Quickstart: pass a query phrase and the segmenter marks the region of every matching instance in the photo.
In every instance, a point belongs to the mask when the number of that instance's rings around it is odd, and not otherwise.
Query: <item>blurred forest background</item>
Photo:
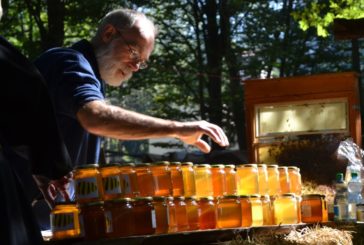
[[[355,70],[360,71],[360,66],[352,61],[353,50],[362,51],[364,42],[356,42],[356,48],[350,40],[335,40],[332,27],[334,17],[352,18],[364,18],[364,0],[279,0],[275,1],[237,0],[136,0],[132,1],[110,0],[3,0],[4,15],[0,25],[2,35],[19,48],[31,59],[50,47],[69,45],[82,38],[89,39],[95,32],[99,19],[109,11],[117,7],[125,7],[139,10],[153,18],[160,31],[148,69],[136,73],[132,79],[121,87],[107,90],[107,95],[111,103],[150,115],[183,121],[204,119],[222,126],[227,133],[232,145],[242,151],[246,149],[244,106],[244,80],[252,78],[271,78]],[[111,152],[147,152],[148,145],[144,142],[135,143],[127,147],[121,142],[114,140],[107,140],[105,146]],[[185,147],[177,144],[168,146],[177,148]]]

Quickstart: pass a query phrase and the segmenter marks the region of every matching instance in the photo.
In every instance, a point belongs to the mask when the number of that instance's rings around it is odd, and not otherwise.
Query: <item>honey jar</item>
[[[241,195],[239,196],[241,208],[241,220],[242,222],[241,227],[251,227],[252,225],[252,207],[249,196],[247,195]]]
[[[185,200],[186,199],[182,196],[178,197],[174,197],[174,202],[176,213],[176,219],[177,231],[185,231],[189,229],[189,227],[187,215],[187,210]]]
[[[220,197],[226,194],[226,180],[225,169],[224,165],[220,164],[213,164],[215,165],[211,165],[212,180],[213,192],[213,196],[216,197]]]
[[[241,217],[242,219],[240,201],[236,195],[228,195],[230,196],[225,196],[218,199],[217,204],[217,228],[234,228],[241,227]]]
[[[181,162],[181,167],[183,179],[184,191],[184,195],[187,197],[195,196],[196,195],[195,178],[195,173],[193,167],[193,163],[191,162],[183,162],[182,164]]]
[[[116,198],[120,198],[122,193],[121,194],[120,175],[120,165],[118,164],[106,164],[108,165],[100,166],[99,169],[102,179],[102,183],[104,196],[104,200],[107,200]]]
[[[172,195],[172,187],[171,170],[169,166],[169,162],[164,161],[162,162],[157,162],[152,164],[151,167],[151,171],[153,175],[154,181],[155,190],[154,195],[157,196],[168,196]]]
[[[95,202],[103,200],[103,194],[102,181],[100,173],[98,169],[98,164],[89,164],[87,165],[77,166],[74,172],[75,197],[76,202],[80,203]]]
[[[281,194],[290,193],[290,181],[288,172],[288,168],[284,166],[279,166],[278,169],[279,173],[279,177],[280,183]]]
[[[304,195],[302,196],[301,209],[301,216],[302,222],[307,223],[327,222],[327,208],[324,196],[317,194],[310,194],[308,195]]]
[[[60,239],[72,238],[79,237],[81,234],[79,216],[79,210],[75,203],[61,203],[57,204],[50,214],[50,221],[52,234],[52,238],[57,240]]]
[[[152,197],[137,197],[134,202],[133,209],[134,216],[135,220],[137,223],[135,227],[136,235],[143,235],[154,234],[156,229],[156,222],[155,211],[154,207],[152,203]]]
[[[271,201],[269,195],[262,195],[261,198],[263,213],[263,225],[273,225],[274,223],[273,213],[273,209]]]
[[[281,193],[280,180],[279,176],[278,165],[272,164],[268,165],[267,164],[268,178],[268,194],[271,196],[279,195]]]
[[[261,200],[261,196],[258,194],[254,194],[256,195],[249,195],[249,199],[251,204],[252,210],[252,226],[262,226],[263,224],[263,206]]]
[[[238,194],[241,195],[248,195],[255,194],[259,193],[258,178],[258,171],[257,164],[245,164],[241,165],[237,165],[237,186]]]
[[[194,165],[196,186],[196,197],[200,197],[213,196],[212,175],[211,170],[211,166],[208,164],[197,164],[199,165]]]
[[[172,182],[172,190],[173,188],[172,195],[175,197],[180,196],[184,196],[184,185],[182,171],[180,162],[172,162],[170,163]]]
[[[285,193],[275,198],[273,206],[274,206],[274,220],[276,225],[285,224],[296,224],[298,223],[297,212],[297,201],[296,196],[292,193]]]
[[[137,176],[138,187],[139,187],[140,196],[145,197],[150,196],[154,196],[155,191],[155,187],[153,175],[150,168],[152,164],[148,163],[144,163],[146,164],[140,164],[135,167],[135,169]]]
[[[166,198],[167,206],[167,210],[169,225],[168,229],[168,233],[172,233],[177,232],[177,225],[176,214],[176,210],[174,202],[174,198],[172,197],[168,197]]]
[[[227,165],[225,165],[226,183],[226,195],[235,195],[237,194],[236,177],[235,165],[231,164]]]
[[[81,232],[85,240],[95,240],[107,237],[106,236],[106,224],[104,208],[104,202],[101,201],[97,202],[85,203],[80,205],[80,218]]]
[[[292,166],[288,166],[288,171],[290,183],[290,192],[293,193],[297,195],[301,195],[302,189],[302,184],[300,170],[298,167]]]
[[[199,225],[201,230],[210,229],[215,229],[217,224],[216,209],[216,205],[212,196],[208,197],[201,197],[198,202],[200,214],[199,215]]]
[[[189,228],[190,231],[199,229],[199,209],[198,204],[195,197],[185,197],[186,208],[187,212],[187,216]]]
[[[126,198],[132,198],[140,195],[137,176],[135,169],[135,164],[131,163],[125,163],[120,166],[120,172],[121,192],[121,197]]]
[[[155,210],[156,226],[155,234],[164,234],[168,233],[169,226],[168,221],[168,210],[167,206],[166,197],[160,196],[157,196],[153,197],[153,205]]]
[[[267,195],[268,193],[268,176],[267,165],[265,164],[258,164],[258,172],[259,178],[258,183],[259,181],[259,194],[262,195]]]
[[[111,238],[131,236],[136,234],[136,225],[139,225],[134,217],[133,206],[133,200],[129,198],[121,198],[105,201],[104,208],[106,223],[106,233],[107,237]]]

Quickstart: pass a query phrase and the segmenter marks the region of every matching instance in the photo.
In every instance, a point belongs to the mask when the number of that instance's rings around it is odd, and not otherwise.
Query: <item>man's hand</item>
[[[55,200],[58,194],[60,193],[66,201],[70,201],[70,199],[69,195],[67,191],[69,184],[69,183],[73,176],[72,172],[70,172],[70,173],[57,180],[50,180],[46,177],[38,175],[33,175],[33,177],[39,188],[50,208],[53,208],[55,205]]]
[[[210,152],[211,148],[206,142],[201,139],[203,135],[207,135],[214,141],[221,146],[224,147],[228,146],[229,144],[227,137],[223,131],[219,126],[210,123],[206,121],[198,121],[194,122],[186,122],[182,123],[181,131],[177,132],[177,137],[182,141],[187,144],[193,145],[199,148],[202,152],[206,153]]]

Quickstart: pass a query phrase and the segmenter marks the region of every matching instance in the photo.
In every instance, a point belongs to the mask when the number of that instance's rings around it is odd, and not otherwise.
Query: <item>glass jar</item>
[[[201,230],[210,229],[215,229],[217,224],[216,209],[216,205],[213,197],[211,196],[209,197],[201,197],[198,202],[200,214],[199,215],[199,225]]]
[[[196,191],[196,195],[199,199],[199,197],[213,196],[212,178],[211,167],[209,164],[199,164],[194,166],[195,174]]]
[[[258,171],[257,164],[245,164],[241,165],[237,165],[237,186],[238,194],[241,195],[248,195],[255,194],[259,193],[258,178]]]
[[[226,195],[226,180],[225,169],[224,165],[220,164],[213,164],[215,165],[211,165],[212,180],[213,192],[213,196],[216,197],[220,197],[224,195]]]
[[[137,175],[135,169],[135,164],[131,163],[125,163],[119,167],[120,171],[121,192],[121,197],[128,198],[132,198],[140,195],[140,191],[139,191]]]
[[[155,214],[156,222],[155,220],[156,225],[156,229],[155,234],[164,234],[168,233],[169,224],[168,223],[168,213],[167,206],[166,197],[160,196],[157,196],[153,197],[153,205],[155,210]]]
[[[95,202],[103,200],[103,192],[101,175],[98,169],[98,164],[90,164],[86,165],[77,166],[74,172],[75,197],[76,202],[80,203]]]
[[[294,194],[290,193],[285,193],[275,198],[273,206],[274,206],[274,220],[276,225],[285,224],[297,224],[298,220],[297,215],[297,200]]]
[[[154,196],[155,190],[153,175],[150,168],[152,164],[148,163],[144,163],[146,164],[141,164],[136,166],[135,169],[137,176],[138,187],[139,187],[140,196],[145,197],[150,196]]]
[[[258,164],[258,171],[259,179],[258,177],[259,193],[261,195],[267,195],[268,193],[268,176],[267,165],[265,164]]]
[[[284,166],[280,166],[278,167],[280,183],[281,194],[290,193],[290,183],[288,171],[288,168]]]
[[[172,194],[174,197],[179,196],[184,196],[184,187],[182,171],[180,162],[171,162],[170,165],[171,170],[172,184],[173,194]]]
[[[262,226],[263,224],[263,206],[261,200],[261,196],[257,194],[255,195],[249,195],[249,199],[251,203],[252,211],[252,226]]]
[[[136,197],[134,203],[133,210],[135,221],[137,221],[136,228],[135,226],[136,235],[144,235],[153,234],[155,233],[156,225],[155,210],[152,203],[152,197]]]
[[[164,161],[162,162],[157,162],[152,164],[151,167],[151,171],[153,175],[154,181],[155,190],[154,195],[157,196],[168,196],[172,195],[172,187],[171,170],[169,166],[169,162]]]
[[[289,166],[288,169],[289,178],[290,182],[290,192],[295,194],[297,195],[301,195],[302,189],[302,184],[300,170],[298,167],[293,166]]]
[[[166,198],[167,206],[168,220],[169,222],[168,233],[172,233],[177,231],[176,211],[176,210],[174,202],[174,198],[172,197],[168,197]]]
[[[135,230],[137,225],[136,220],[134,217],[133,206],[133,200],[129,198],[120,198],[106,201],[104,205],[105,214],[106,222],[106,231],[107,237],[111,238],[131,236],[136,234]]]
[[[323,196],[318,194],[311,194],[307,195],[303,195],[302,197],[301,208],[301,216],[302,222],[307,223],[315,223],[320,222],[327,221],[327,217],[326,212],[327,214],[326,204]]]
[[[107,200],[121,197],[120,173],[120,165],[118,164],[106,164],[108,165],[100,166],[99,169],[101,176],[104,195],[104,200]]]
[[[72,238],[79,237],[81,233],[80,227],[79,214],[79,210],[75,203],[62,203],[57,205],[56,205],[50,214],[50,221],[52,234],[52,238],[57,240],[60,239]]]
[[[269,195],[262,195],[261,198],[263,213],[263,225],[272,225],[274,224],[273,215],[273,209],[271,201]]]
[[[268,192],[270,196],[272,196],[279,195],[281,191],[280,184],[280,180],[279,176],[278,165],[272,164],[271,165],[267,165],[268,177]]]
[[[185,231],[189,229],[187,214],[187,210],[185,200],[186,199],[182,196],[178,197],[174,197],[174,202],[176,213],[176,219],[177,231]]]
[[[195,196],[196,195],[195,178],[195,173],[193,167],[193,163],[191,162],[183,162],[182,164],[181,162],[181,167],[183,179],[184,189],[184,195],[187,197]]]
[[[241,208],[241,218],[242,222],[241,227],[251,227],[252,225],[252,207],[249,196],[247,195],[241,195],[239,196]]]
[[[106,224],[104,208],[104,202],[101,201],[97,202],[85,203],[80,205],[80,214],[79,219],[80,217],[81,232],[85,240],[95,240],[107,237],[106,236]]]
[[[187,216],[189,228],[190,231],[199,229],[199,209],[198,204],[195,197],[185,197],[186,208],[187,212]]]
[[[241,217],[242,219],[240,201],[236,195],[229,195],[218,199],[217,204],[217,228],[234,228],[241,227]]]
[[[227,165],[225,165],[226,183],[226,195],[235,195],[237,194],[236,177],[235,165],[231,164]]]

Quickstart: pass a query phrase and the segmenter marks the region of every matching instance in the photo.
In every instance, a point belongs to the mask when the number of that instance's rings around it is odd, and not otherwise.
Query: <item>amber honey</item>
[[[156,196],[168,196],[172,195],[172,185],[171,170],[169,166],[169,162],[156,162],[158,163],[153,163],[153,165],[151,165],[151,171],[153,176],[155,189],[154,194]]]
[[[185,231],[189,229],[188,221],[186,204],[185,202],[185,198],[181,196],[179,197],[174,197],[174,202],[176,213],[176,219],[177,231]]]
[[[150,168],[152,164],[146,163],[145,164],[141,164],[137,166],[136,165],[135,172],[136,170],[137,179],[140,195],[140,196],[145,197],[150,196],[154,196],[155,190],[154,180],[153,175]]]
[[[85,240],[93,240],[100,239],[106,237],[106,223],[104,209],[104,202],[90,202],[92,203],[87,203],[80,205],[80,221],[82,233]]]
[[[241,208],[240,201],[236,195],[229,195],[218,199],[217,206],[217,228],[232,228],[241,227],[241,218],[242,220],[241,212]]]
[[[262,226],[263,224],[263,206],[261,200],[261,196],[257,194],[258,195],[250,195],[249,198],[251,203],[252,211],[252,226]]]
[[[168,233],[169,226],[168,221],[168,210],[167,206],[166,197],[160,196],[156,196],[154,197],[153,198],[153,204],[155,211],[155,219],[156,227],[155,234],[163,234]]]
[[[79,237],[81,233],[79,215],[79,210],[75,204],[68,203],[70,204],[62,204],[56,205],[54,209],[51,211],[50,218],[52,237],[54,239],[63,239],[70,238]]]
[[[120,175],[121,193],[121,197],[128,198],[132,198],[140,195],[140,191],[139,191],[137,175],[135,169],[135,165],[132,163],[127,163],[120,166]]]
[[[231,164],[225,166],[226,182],[226,195],[235,195],[237,194],[236,177],[235,165]]]
[[[261,195],[267,195],[268,193],[268,176],[267,165],[263,164],[258,164],[258,171],[259,179],[258,177],[259,193]]]
[[[208,164],[199,164],[194,166],[195,173],[196,195],[198,197],[214,196],[213,195],[212,176],[211,170],[211,166]]]
[[[217,224],[216,209],[216,205],[213,197],[201,197],[198,202],[199,206],[200,213],[199,216],[199,225],[201,230],[210,229],[215,229]]]
[[[237,190],[239,195],[246,195],[255,194],[259,193],[258,178],[258,171],[257,164],[246,164],[242,165],[239,165],[235,168],[237,168]]]
[[[102,179],[102,183],[104,195],[104,200],[114,199],[115,198],[119,198],[122,196],[120,180],[120,165],[118,164],[106,164],[108,165],[100,166],[99,169]]]
[[[273,165],[267,165],[268,177],[268,192],[270,196],[272,196],[279,195],[281,191],[279,174],[278,167],[278,165]]]
[[[184,195],[187,197],[195,196],[196,195],[195,178],[195,173],[193,167],[193,163],[191,162],[183,162],[182,164],[181,162],[181,167],[183,179],[184,191]]]
[[[103,199],[103,192],[101,175],[98,169],[98,164],[90,164],[86,165],[79,166],[75,169],[74,174],[75,196],[77,202],[82,203],[102,201]]]
[[[311,194],[309,195],[304,195],[302,196],[301,207],[301,216],[302,222],[307,223],[327,222],[327,210],[326,203],[324,197],[324,196],[317,194]]]
[[[281,194],[290,193],[290,181],[288,172],[288,168],[284,166],[280,166],[279,168],[278,166],[279,176],[280,184]]]
[[[173,191],[172,192],[174,197],[180,196],[184,196],[184,185],[182,171],[180,162],[172,162],[170,163],[172,182],[172,187]]]
[[[152,197],[137,197],[134,202],[133,209],[134,216],[136,223],[137,221],[135,228],[135,234],[137,235],[141,235],[154,234],[156,229],[156,222],[155,211],[154,207],[152,203]]]
[[[121,198],[117,199],[110,200],[105,202],[104,206],[106,223],[106,233],[108,238],[124,237],[128,236],[135,235],[136,231],[135,231],[137,223],[134,217],[133,207],[133,203],[132,199],[128,198]]]
[[[290,182],[290,192],[295,194],[297,195],[301,195],[302,189],[302,184],[300,170],[298,167],[293,166],[289,166],[288,169],[289,178]]]
[[[187,212],[187,216],[189,228],[190,231],[199,229],[199,209],[198,204],[195,197],[185,197],[186,208]]]
[[[248,227],[252,226],[252,207],[249,196],[247,195],[241,195],[239,196],[241,208],[241,219],[242,223],[241,226],[244,227]]]
[[[274,209],[274,220],[276,225],[285,224],[296,224],[298,223],[297,210],[297,200],[294,194],[288,193],[275,197],[274,204],[273,203]]]
[[[214,164],[216,165],[211,165],[211,171],[213,191],[213,196],[216,197],[220,197],[226,194],[226,178],[225,169],[224,165],[220,164]]]
[[[302,221],[301,205],[302,201],[302,197],[300,195],[296,195],[297,207],[297,223],[301,223]]]
[[[176,214],[176,210],[174,202],[174,198],[172,197],[167,197],[166,199],[167,205],[168,223],[169,223],[168,232],[168,233],[172,233],[177,231],[177,225]]]
[[[263,213],[263,225],[273,225],[274,223],[273,210],[273,206],[270,199],[269,195],[262,195],[261,198]]]

